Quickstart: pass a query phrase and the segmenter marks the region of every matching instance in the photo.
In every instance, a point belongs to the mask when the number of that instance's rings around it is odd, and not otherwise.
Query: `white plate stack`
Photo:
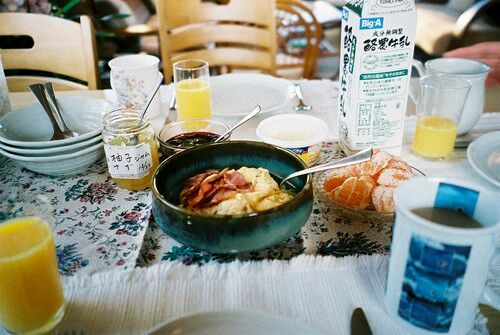
[[[0,120],[0,154],[18,162],[22,166],[32,171],[47,175],[58,176],[72,175],[84,172],[87,168],[103,156],[102,127],[103,116],[113,107],[105,100],[86,97],[72,96],[58,98],[58,103],[64,120],[68,127],[73,131],[79,134],[79,136],[60,140],[51,140],[53,133],[53,129],[49,119],[38,103],[33,104],[4,115]]]

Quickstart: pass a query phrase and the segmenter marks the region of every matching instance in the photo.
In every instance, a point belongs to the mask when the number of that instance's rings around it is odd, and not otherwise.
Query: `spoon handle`
[[[214,142],[218,142],[225,138],[227,135],[231,133],[237,128],[258,114],[262,110],[260,105],[257,105],[252,111],[252,112],[247,115],[243,118],[236,124],[227,131],[218,137]]]
[[[50,102],[54,108],[52,110],[58,119],[61,131],[66,135],[69,136],[78,136],[72,132],[65,123],[58,105],[53,88],[52,82],[48,82],[43,84],[46,91],[48,95]]]
[[[65,137],[58,124],[52,111],[49,103],[46,97],[45,93],[45,89],[43,84],[33,84],[28,86],[30,90],[36,98],[39,103],[48,116],[53,128],[53,135],[51,140],[55,140],[64,139]]]
[[[155,84],[155,88],[151,95],[150,96],[142,112],[139,120],[139,124],[141,124],[144,117],[149,107],[160,87],[164,78],[162,74],[159,71]]]
[[[303,102],[303,97],[300,85],[301,84],[297,83],[293,86],[295,86],[295,91],[297,96],[299,100]]]
[[[311,173],[323,171],[347,166],[352,165],[359,163],[365,162],[371,159],[372,155],[372,149],[370,148],[359,152],[351,156],[330,162],[293,173],[287,176],[280,182],[280,186],[284,184],[288,180],[295,177]]]

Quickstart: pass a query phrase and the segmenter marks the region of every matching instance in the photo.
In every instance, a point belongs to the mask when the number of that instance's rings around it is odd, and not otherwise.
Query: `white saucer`
[[[478,172],[484,178],[500,188],[500,131],[495,131],[486,134],[473,141],[469,146],[467,152],[467,157],[469,162],[477,173]]]
[[[251,112],[258,103],[262,108],[261,114],[274,111],[285,106],[294,97],[293,85],[286,80],[268,75],[260,74],[253,74],[234,73],[218,76],[210,77],[210,82],[212,94],[212,113],[214,117],[231,118],[239,118],[244,116]]]
[[[317,335],[322,334],[308,326],[291,319],[258,311],[246,310],[228,310],[224,311],[212,311],[194,314],[171,321],[157,327],[148,334],[152,335],[238,335]]]

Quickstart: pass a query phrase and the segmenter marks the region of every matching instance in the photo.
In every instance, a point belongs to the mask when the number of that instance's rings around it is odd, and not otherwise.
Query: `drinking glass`
[[[62,282],[59,274],[54,241],[51,229],[53,219],[48,201],[42,196],[13,194],[0,197],[0,325],[10,334],[41,334],[46,333],[55,327],[60,321],[64,315],[65,305]]]
[[[466,101],[471,88],[472,84],[469,80],[454,76],[444,75],[430,75],[420,79],[420,95],[417,100],[417,123],[412,148],[414,153],[427,158],[436,159],[443,158],[450,154],[453,150],[457,133],[457,127]]]
[[[209,70],[208,63],[202,60],[186,60],[173,63],[175,90],[177,105],[177,116],[178,120],[183,120],[199,118],[211,118],[211,94],[209,82]]]

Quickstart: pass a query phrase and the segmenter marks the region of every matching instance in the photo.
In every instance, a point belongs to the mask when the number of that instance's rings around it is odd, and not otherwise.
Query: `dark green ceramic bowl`
[[[178,206],[181,186],[185,180],[208,169],[221,169],[225,167],[238,168],[242,166],[267,168],[274,177],[282,178],[293,172],[307,168],[306,164],[294,154],[284,149],[260,142],[244,141],[229,141],[192,148],[173,155],[159,165],[153,177],[152,185],[153,195],[153,214],[160,227],[170,236],[182,244],[215,253],[235,253],[253,251],[272,246],[288,238],[300,230],[311,214],[313,203],[313,190],[310,176],[295,177],[290,181],[297,192],[294,198],[287,203],[265,211],[246,215],[209,217],[203,216]]]

